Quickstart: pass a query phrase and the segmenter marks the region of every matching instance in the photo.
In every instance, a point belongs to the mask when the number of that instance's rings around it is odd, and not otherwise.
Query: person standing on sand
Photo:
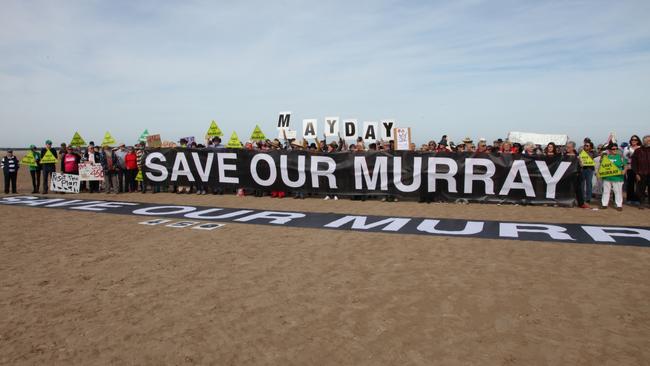
[[[32,154],[33,154],[34,160],[35,165],[29,165],[29,169],[32,181],[33,189],[32,194],[39,193],[40,189],[41,171],[40,160],[41,156],[35,145],[30,145],[30,149]]]
[[[635,174],[637,199],[639,199],[639,209],[643,208],[644,200],[650,209],[650,135],[643,136],[643,147],[637,148],[632,156],[632,162],[631,167]]]
[[[601,209],[606,209],[609,203],[610,196],[610,192],[613,191],[616,208],[618,211],[622,211],[623,198],[622,193],[623,183],[626,169],[625,167],[626,163],[622,155],[618,153],[618,145],[613,142],[609,144],[608,149],[607,157],[611,162],[614,165],[622,172],[620,175],[610,176],[606,176],[602,178],[603,182],[603,192],[601,200]]]
[[[13,153],[13,150],[7,150],[7,154],[2,160],[0,164],[4,174],[4,190],[5,194],[9,193],[10,184],[11,186],[11,193],[16,194],[17,192],[16,184],[17,180],[17,174],[19,167],[19,161]]]
[[[45,163],[41,164],[42,168],[43,184],[43,193],[46,194],[48,193],[49,185],[49,181],[51,178],[52,173],[56,171],[56,163]],[[41,158],[45,157],[46,153],[49,151],[53,156],[56,160],[58,157],[56,149],[52,149],[52,141],[47,139],[45,143],[46,147],[41,150]]]

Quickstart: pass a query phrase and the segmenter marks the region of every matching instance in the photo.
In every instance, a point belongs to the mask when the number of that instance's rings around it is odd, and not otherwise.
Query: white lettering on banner
[[[557,183],[558,183],[571,164],[570,162],[560,162],[560,163],[556,171],[552,176],[545,161],[541,160],[534,160],[541,174],[547,185],[546,194],[546,198],[553,199],[555,198],[556,188]]]
[[[303,138],[306,139],[313,139],[317,137],[317,119],[303,119]]]
[[[64,201],[66,199],[60,198],[56,199],[42,199],[32,200],[28,202],[24,202],[24,205],[33,207],[36,206],[44,205],[53,204],[56,202]]]
[[[147,155],[145,160],[145,164],[149,171],[150,170],[156,171],[161,175],[157,176],[147,170],[146,174],[147,179],[153,182],[162,182],[166,180],[168,176],[167,168],[163,165],[152,162],[156,159],[163,163],[166,162],[166,158],[162,153],[158,152],[152,152]]]
[[[193,219],[212,220],[218,220],[236,217],[253,212],[252,210],[240,210],[224,214],[210,216],[207,214],[214,212],[221,211],[224,209],[218,208],[209,209],[193,212],[188,213],[184,215],[184,217]]]
[[[251,176],[256,183],[262,186],[270,186],[274,184],[277,177],[276,165],[273,159],[269,154],[260,153],[253,156],[251,160],[250,167]],[[263,160],[268,164],[269,172],[269,177],[266,179],[262,179],[259,175],[257,171],[257,166],[259,161]]]
[[[179,176],[185,176],[190,182],[194,182],[195,180],[190,168],[189,169],[189,164],[185,155],[183,152],[177,152],[175,161],[172,169],[172,173],[171,180],[175,182]]]
[[[341,218],[325,225],[323,227],[332,228],[339,228],[351,222],[352,222],[352,229],[362,230],[366,230],[384,226],[381,230],[384,231],[390,231],[394,232],[399,230],[408,223],[412,219],[406,218],[387,218],[370,224],[366,224],[367,216],[345,216]]]
[[[464,193],[473,194],[473,181],[483,181],[485,185],[485,194],[494,195],[494,184],[492,177],[495,173],[496,169],[494,164],[490,159],[476,158],[467,158],[465,161],[465,170]],[[474,173],[474,166],[481,166],[486,168],[486,172],[483,174]]]
[[[128,202],[117,202],[111,201],[109,202],[103,202],[90,204],[86,204],[81,206],[70,207],[70,209],[78,210],[97,211],[104,211],[107,209],[116,208],[120,208],[124,206],[132,206],[139,205],[138,203]]]
[[[435,220],[425,219],[418,225],[417,230],[433,234],[456,235],[472,235],[477,234],[483,231],[484,226],[484,222],[474,221],[467,221],[463,230],[458,231],[458,230],[451,231],[449,230],[439,230],[435,228],[440,222],[440,220]]]
[[[274,224],[285,224],[289,222],[294,219],[303,218],[307,215],[302,213],[284,212],[268,211],[265,211],[257,213],[241,218],[236,219],[233,221],[244,222],[248,222],[253,220],[262,219],[270,220],[269,223]]]
[[[364,122],[363,138],[364,142],[368,143],[372,143],[377,141],[378,126],[378,122]]]
[[[397,189],[403,192],[413,192],[419,189],[421,184],[421,169],[422,165],[421,161],[421,157],[414,157],[413,164],[413,180],[411,184],[405,185],[402,181],[402,158],[397,156],[393,160],[393,168],[394,184]]]
[[[443,157],[430,157],[428,160],[428,192],[437,192],[436,182],[439,178],[447,181],[448,188],[448,192],[453,193],[457,193],[456,181],[454,177],[458,171],[458,165],[454,159]],[[446,165],[448,169],[447,173],[440,173],[436,170],[438,165]]]
[[[288,155],[280,155],[280,164],[281,178],[284,184],[292,188],[297,188],[301,187],[305,185],[306,178],[305,169],[305,155],[298,155],[298,161],[297,165],[298,177],[296,181],[291,181],[289,177],[288,170]]]
[[[211,152],[206,154],[206,162],[205,167],[202,166],[200,158],[198,152],[192,152],[192,155],[194,163],[200,178],[202,182],[208,182],[211,169],[214,157],[214,153]]]
[[[363,184],[362,177],[363,177],[368,190],[377,190],[378,179],[380,183],[380,190],[384,191],[388,191],[388,157],[382,156],[377,156],[375,160],[372,177],[369,174],[369,169],[367,165],[367,162],[364,156],[354,156],[354,163],[355,189],[359,190],[363,190]]]
[[[194,211],[197,209],[191,206],[155,206],[153,207],[148,207],[134,210],[132,214],[141,215],[149,215],[151,216],[162,215],[183,214]]]
[[[324,134],[327,137],[331,137],[338,136],[339,134],[339,117],[326,117],[325,119]]]
[[[533,233],[540,233],[549,235],[551,238],[559,240],[576,240],[566,233],[566,228],[556,225],[540,224],[518,223],[499,223],[499,235],[502,237],[518,238],[520,232]]]
[[[514,160],[504,183],[498,195],[508,195],[512,189],[523,189],[528,197],[535,197],[535,192],[530,179],[528,171],[526,168],[526,162],[523,160]],[[522,182],[515,182],[518,173],[521,177]]]
[[[381,136],[382,140],[390,141],[394,140],[393,133],[393,128],[395,121],[393,120],[381,120]]]
[[[333,175],[336,169],[336,165],[335,161],[331,157],[323,156],[311,156],[311,170],[312,188],[319,188],[319,181],[318,177],[323,176],[327,178],[328,182],[328,189],[337,189],[336,177]],[[319,163],[323,163],[327,164],[327,169],[323,170],[318,170]]]
[[[588,226],[583,225],[582,228],[594,241],[603,242],[609,242],[616,243],[615,236],[622,237],[638,237],[650,242],[650,230],[638,228],[613,227]]]
[[[0,201],[0,203],[5,205],[18,204],[25,204],[29,201],[36,200],[38,199],[38,197],[32,196],[15,196],[11,197],[3,197]]]
[[[91,204],[103,202],[104,201],[90,201],[78,200],[74,199],[76,200],[68,200],[64,202],[56,203],[47,205],[46,207],[53,208],[70,206],[82,204]]]
[[[355,119],[348,119],[343,121],[344,129],[344,136],[346,140],[355,139],[356,139],[358,135],[357,128],[357,120]]]
[[[236,171],[238,167],[234,164],[226,164],[225,161],[226,159],[233,160],[237,160],[237,153],[217,153],[217,159],[219,178],[219,183],[228,183],[239,184],[239,177],[226,177],[226,171]]]
[[[290,126],[290,122],[291,112],[280,112],[279,115],[277,127],[278,130],[284,129],[288,129]]]

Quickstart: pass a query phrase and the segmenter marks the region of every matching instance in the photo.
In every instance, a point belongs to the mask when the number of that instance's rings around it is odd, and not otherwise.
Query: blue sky
[[[244,139],[258,123],[267,136],[274,135],[278,111],[292,110],[292,123],[298,127],[303,118],[318,118],[322,129],[324,116],[356,117],[360,122],[394,118],[399,126],[412,127],[417,143],[446,134],[457,141],[465,136],[493,138],[503,137],[511,130],[547,133],[566,133],[575,140],[587,136],[603,141],[611,130],[624,140],[632,133],[650,134],[650,1],[313,1],[253,1],[249,2],[189,1],[3,1],[0,5],[0,146],[42,145],[48,137],[57,143],[70,140],[76,129],[87,140],[100,140],[107,129],[120,141],[132,144],[145,128],[171,141],[187,135],[203,136],[213,118],[228,136],[234,130]]]

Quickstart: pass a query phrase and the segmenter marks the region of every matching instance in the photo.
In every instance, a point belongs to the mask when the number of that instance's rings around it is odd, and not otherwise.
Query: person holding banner
[[[586,209],[590,208],[590,206],[584,202],[584,194],[582,188],[583,186],[581,169],[576,176],[576,199],[578,207]],[[568,141],[566,144],[566,150],[564,154],[566,156],[576,157],[578,156],[577,152],[575,148],[576,145],[574,141]],[[579,164],[580,169],[583,167]],[[580,159],[578,159],[579,163],[580,163]]]
[[[588,204],[591,203],[593,192],[593,180],[595,167],[595,163],[594,158],[595,158],[594,147],[593,142],[589,138],[585,138],[583,147],[579,154],[580,160],[582,180],[583,189],[582,189],[584,196],[584,202]]]
[[[602,155],[599,171],[599,175],[602,179],[603,183],[603,191],[601,201],[601,209],[607,209],[610,198],[610,194],[613,190],[616,208],[618,211],[622,211],[623,200],[622,191],[625,173],[626,171],[626,162],[622,155],[618,153],[618,146],[616,142],[611,142],[608,146],[608,153]],[[610,169],[607,164],[607,160],[613,165]]]
[[[115,152],[116,160],[118,185],[119,189],[118,193],[123,193],[127,191],[127,185],[125,184],[126,172],[127,172],[125,162],[125,158],[127,153],[126,149],[126,145],[124,143],[120,143],[118,148]]]
[[[89,145],[86,152],[84,154],[81,161],[84,162],[88,162],[94,164],[99,163],[101,159],[100,155],[102,155],[97,151],[95,151],[95,146],[91,143],[93,145]],[[89,189],[89,193],[99,193],[99,181],[89,181],[88,184]]]
[[[645,135],[643,138],[643,146],[635,150],[634,154],[632,156],[632,162],[631,166],[636,175],[635,177],[636,185],[636,193],[640,203],[638,208],[643,209],[644,200],[648,204],[648,208],[650,208],[650,135]]]
[[[104,145],[102,152],[100,156],[100,163],[104,172],[104,192],[110,195],[111,191],[116,194],[119,192],[119,188],[117,184],[116,178],[117,174],[117,159],[114,152],[108,145]]]
[[[72,146],[67,146],[67,152],[64,159],[64,170],[63,172],[67,174],[78,175],[79,170],[78,169],[78,165],[82,157],[74,150]]]
[[[16,194],[17,192],[16,184],[17,182],[17,174],[20,166],[19,161],[15,155],[13,155],[13,150],[7,150],[7,154],[2,160],[0,164],[3,171],[4,177],[4,193],[9,194],[9,189],[11,184],[11,193]]]
[[[31,144],[30,147],[31,153],[33,157],[34,161],[34,165],[30,165],[29,167],[33,188],[32,194],[36,194],[40,192],[41,168],[40,164],[41,156],[35,145]]]
[[[631,162],[633,154],[637,149],[641,147],[641,139],[636,135],[632,135],[629,141],[629,145],[624,148],[623,155],[628,162],[628,169],[626,177],[626,199],[629,204],[639,204],[639,199],[636,194],[636,188],[635,190],[636,182],[636,174],[634,170],[631,166]]]
[[[52,141],[47,139],[45,143],[46,147],[41,150],[41,161],[43,181],[43,193],[46,194],[48,193],[49,185],[49,180],[51,179],[52,173],[56,171],[56,160],[58,157],[56,150],[52,149]]]
[[[125,189],[130,193],[136,192],[137,187],[135,178],[136,178],[138,170],[137,160],[137,156],[133,148],[134,147],[129,146],[128,151],[124,158],[125,162],[126,173],[125,184],[126,185]]]

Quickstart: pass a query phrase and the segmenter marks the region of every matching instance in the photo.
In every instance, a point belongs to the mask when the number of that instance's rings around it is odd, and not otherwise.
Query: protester
[[[90,143],[86,151],[82,157],[82,162],[86,162],[88,163],[95,164],[95,163],[99,164],[101,159],[100,155],[101,155],[99,151],[96,151],[96,147],[95,147],[93,142]],[[89,189],[89,193],[99,193],[99,181],[89,181],[88,184]]]
[[[553,142],[549,142],[544,150],[544,155],[546,155],[548,157],[552,157],[557,155],[558,154],[558,150],[556,144]]]
[[[634,153],[637,149],[641,147],[641,139],[636,135],[632,135],[629,141],[629,145],[624,148],[623,153],[624,158],[627,160],[628,164],[627,168],[628,170],[626,176],[625,182],[626,190],[626,200],[628,204],[637,205],[639,204],[639,199],[636,194],[636,174],[631,165],[632,157]]]
[[[115,153],[108,145],[104,145],[102,152],[100,156],[100,161],[104,174],[104,190],[106,194],[115,193],[115,194],[119,193],[119,187],[117,184],[117,158]]]
[[[584,201],[586,204],[590,204],[592,199],[593,191],[593,179],[595,172],[595,161],[593,161],[596,157],[594,150],[593,152],[594,147],[592,142],[589,138],[585,138],[583,147],[581,152],[583,152],[592,160],[591,165],[584,164],[581,169],[582,183],[582,191],[584,195]]]
[[[125,167],[126,171],[125,178],[125,189],[130,193],[135,192],[137,188],[135,179],[137,175],[138,169],[137,160],[137,156],[133,148],[130,145],[124,158],[125,162]]]
[[[67,146],[67,152],[64,159],[64,173],[69,174],[78,175],[79,171],[79,163],[82,157],[74,150],[72,146]]]
[[[127,156],[126,146],[124,143],[120,143],[117,151],[115,151],[115,155],[117,159],[117,177],[118,181],[119,193],[127,192],[127,188],[125,183],[127,170],[125,160],[126,154]]]
[[[576,199],[578,207],[586,209],[590,208],[590,206],[584,202],[584,197],[582,176],[581,172],[582,166],[582,161],[578,158],[578,154],[576,150],[576,145],[574,141],[568,141],[566,145],[565,156],[573,157],[578,159],[579,165],[579,170],[577,175],[576,173]]]
[[[49,181],[52,175],[56,170],[56,163],[42,163],[43,189],[43,193],[46,194],[48,193],[49,185]],[[41,160],[45,157],[46,153],[50,152],[53,157],[57,160],[58,156],[56,150],[52,148],[52,141],[47,139],[45,143],[45,147],[41,151]]]
[[[40,193],[41,170],[42,168],[40,164],[41,156],[36,146],[32,144],[30,147],[31,152],[34,158],[34,165],[30,165],[29,168],[33,189],[31,193],[33,194]]]
[[[135,150],[137,158],[138,173],[136,174],[141,174],[139,173],[143,172],[144,162],[145,164],[144,158],[145,154],[144,153],[145,144],[142,142],[138,142],[135,146]],[[146,193],[146,185],[144,179],[140,180],[142,181],[137,182],[138,187],[142,194]]]
[[[642,209],[645,201],[650,209],[650,135],[645,135],[643,138],[643,147],[637,148],[632,156],[632,160],[631,169],[635,172],[636,194],[639,200],[639,208]]]
[[[613,165],[621,171],[620,175],[602,177],[603,185],[603,191],[601,201],[601,209],[605,209],[608,207],[610,198],[610,192],[613,191],[616,208],[618,211],[622,211],[623,198],[623,194],[622,190],[625,173],[626,162],[622,155],[618,153],[618,145],[611,141],[608,147],[608,153],[605,155]],[[601,159],[601,165],[602,163],[602,157]]]
[[[2,160],[0,164],[3,171],[4,177],[4,193],[9,194],[11,184],[11,193],[16,194],[18,189],[16,188],[17,182],[17,174],[20,167],[19,161],[15,155],[13,155],[13,150],[7,150],[7,154]]]

